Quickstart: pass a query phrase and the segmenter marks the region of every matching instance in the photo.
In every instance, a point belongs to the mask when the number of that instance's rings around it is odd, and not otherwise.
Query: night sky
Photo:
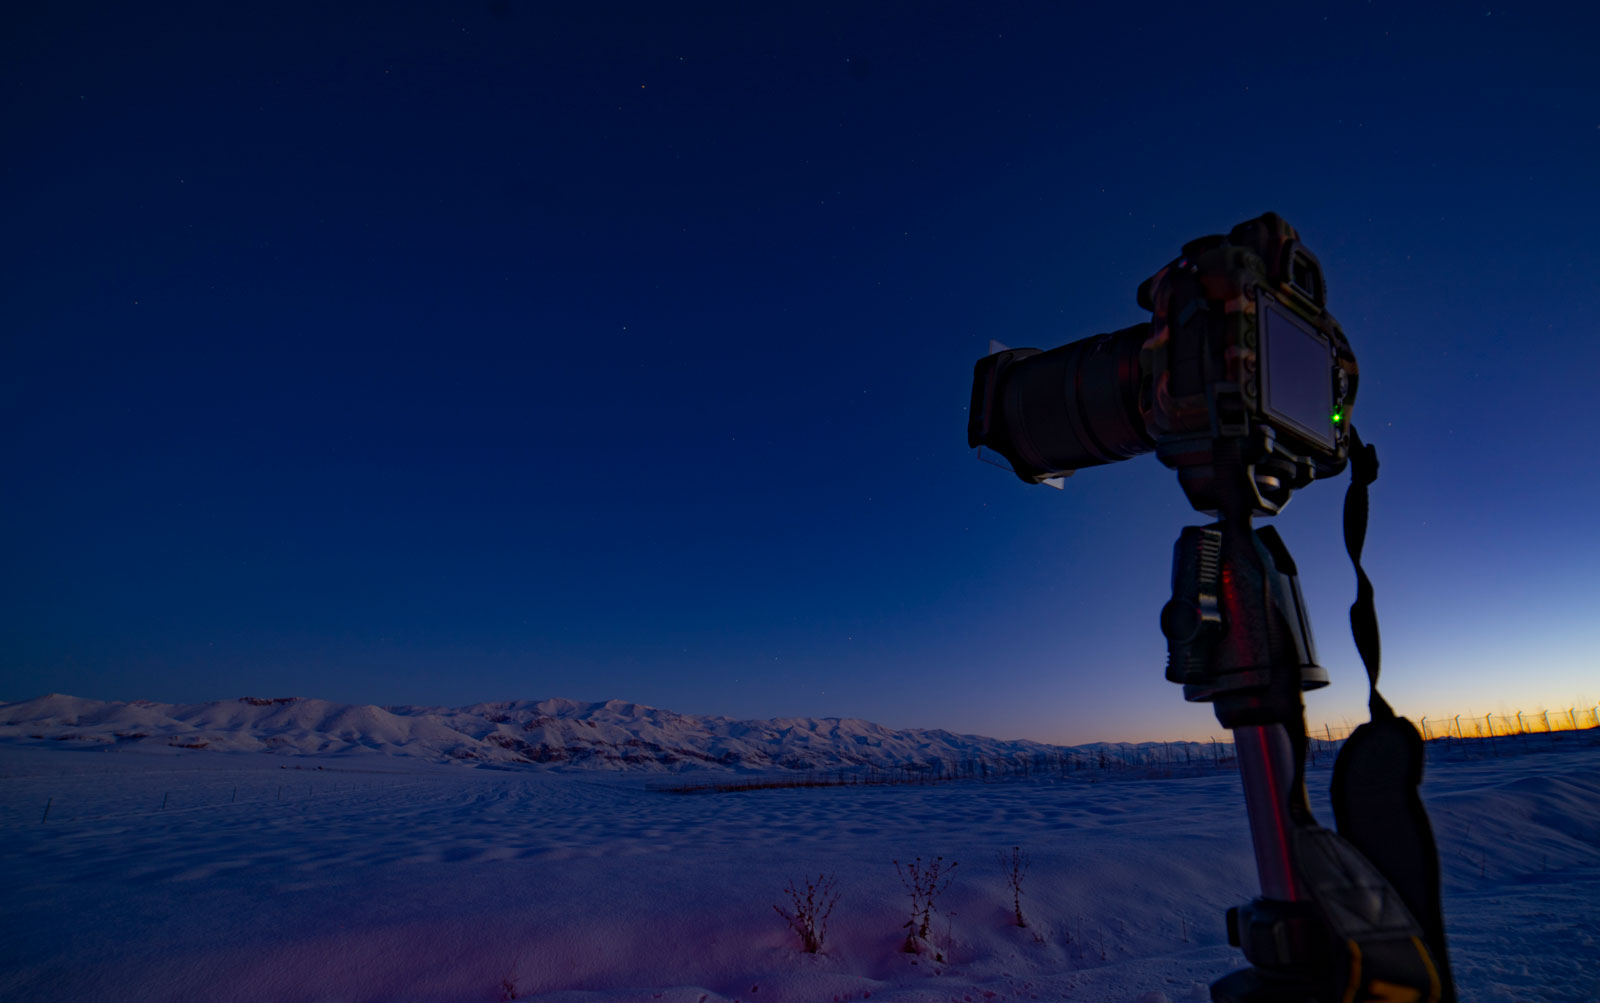
[[[1592,53],[1600,16],[1582,4],[624,4],[494,3],[30,4],[9,12],[1,36],[4,232],[0,255],[0,699],[47,694],[185,702],[289,694],[392,706],[569,696],[740,717],[833,716],[1066,743],[1218,734],[1213,716],[1163,679],[1172,541],[1185,523],[1205,523],[1153,455],[1082,472],[1053,492],[976,461],[964,440],[972,367],[990,340],[1042,348],[1142,321],[1134,289],[1189,241],[1272,209],[1293,223],[1325,269],[1330,300],[1362,367],[1353,423],[1381,455],[1365,561],[1376,588],[1388,699],[1410,717],[1593,705],[1600,695],[1594,404],[1600,361],[1600,80]],[[1346,477],[1311,485],[1274,521],[1296,557],[1331,688],[1309,696],[1312,723],[1365,720],[1366,683],[1345,618],[1356,587],[1340,533]]]

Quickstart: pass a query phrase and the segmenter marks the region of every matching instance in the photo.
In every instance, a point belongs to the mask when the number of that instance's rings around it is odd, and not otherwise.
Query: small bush
[[[824,943],[828,918],[839,898],[833,875],[819,875],[815,881],[807,879],[803,882],[804,894],[796,888],[796,883],[792,878],[784,889],[793,907],[789,910],[774,904],[774,909],[801,938],[803,950],[808,953],[819,953]]]
[[[998,854],[999,863],[1004,871],[1013,893],[1015,924],[1022,929],[1028,927],[1020,905],[1020,899],[1022,892],[1022,882],[1030,864],[1029,856],[1022,852],[1019,847],[1014,846],[1009,855],[1002,852]]]
[[[923,865],[920,856],[904,868],[898,860],[894,861],[897,873],[911,900],[911,914],[904,926],[907,932],[904,948],[905,953],[917,953],[917,940],[926,941],[929,935],[936,897],[948,888],[958,863],[952,862],[945,866],[942,856],[937,856],[928,865]],[[937,956],[935,960],[942,960],[942,956]]]

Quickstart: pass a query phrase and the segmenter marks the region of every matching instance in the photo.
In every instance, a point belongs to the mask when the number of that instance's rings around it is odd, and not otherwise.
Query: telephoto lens
[[[1024,349],[1002,351],[977,362],[969,421],[969,446],[984,446],[1003,456],[1022,480],[1036,483],[1086,467],[1121,461],[1155,448],[1139,406],[1146,382],[1141,371],[1140,351],[1150,332],[1150,323],[1142,323],[1121,330],[1085,338],[1048,351]]]

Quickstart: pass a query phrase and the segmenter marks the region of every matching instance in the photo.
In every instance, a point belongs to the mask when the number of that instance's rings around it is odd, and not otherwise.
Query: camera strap
[[[1394,717],[1393,710],[1378,692],[1377,683],[1380,670],[1381,650],[1372,585],[1360,562],[1366,534],[1369,505],[1368,488],[1377,478],[1379,466],[1375,448],[1362,442],[1357,431],[1352,426],[1350,457],[1352,480],[1347,492],[1343,514],[1343,528],[1346,548],[1354,567],[1357,578],[1357,599],[1350,609],[1352,631],[1357,648],[1370,680],[1369,709],[1373,722]]]
[[[1419,794],[1424,762],[1423,739],[1409,719],[1397,716],[1378,690],[1380,642],[1372,585],[1360,562],[1368,522],[1368,487],[1379,474],[1375,448],[1363,442],[1352,426],[1350,459],[1352,477],[1343,512],[1345,543],[1357,575],[1357,598],[1350,610],[1352,633],[1369,678],[1369,722],[1359,726],[1346,741],[1336,759],[1330,793],[1339,834],[1362,853],[1398,892],[1422,928],[1441,987],[1441,1003],[1451,1003],[1455,998],[1447,961],[1441,902],[1438,854],[1432,830]]]

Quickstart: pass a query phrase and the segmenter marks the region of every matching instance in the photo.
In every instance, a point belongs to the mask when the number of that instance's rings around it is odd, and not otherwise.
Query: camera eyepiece
[[[1281,270],[1282,280],[1289,290],[1298,294],[1316,308],[1325,307],[1326,299],[1322,270],[1316,258],[1297,241],[1290,241],[1284,248],[1285,263]]]

